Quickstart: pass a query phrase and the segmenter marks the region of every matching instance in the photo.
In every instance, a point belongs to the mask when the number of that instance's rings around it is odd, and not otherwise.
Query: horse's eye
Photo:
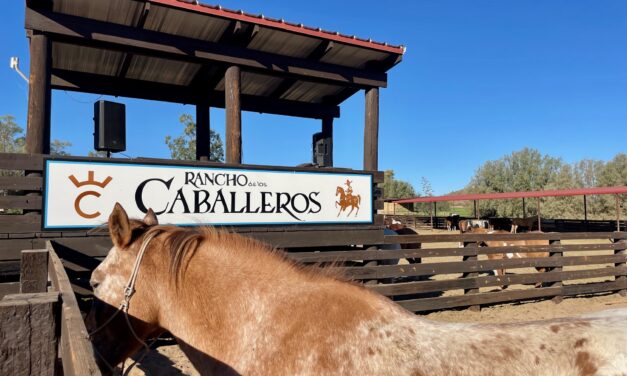
[[[101,283],[92,279],[90,279],[90,282],[89,282],[92,288],[92,289],[96,289],[100,284]]]

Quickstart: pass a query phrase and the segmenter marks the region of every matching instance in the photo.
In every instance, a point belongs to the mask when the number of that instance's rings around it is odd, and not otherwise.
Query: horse
[[[480,242],[479,246],[494,247],[525,246],[549,246],[549,240],[506,240],[504,241],[498,240],[486,241]],[[549,252],[542,251],[540,252],[516,252],[506,253],[488,254],[487,257],[490,260],[515,259],[530,258],[542,258],[549,257]],[[477,233],[498,234],[509,234],[510,232],[502,230],[488,230],[480,228],[476,228],[469,232]],[[495,276],[504,276],[507,271],[503,268],[499,269],[495,269],[494,272]],[[536,267],[535,269],[539,272],[545,272],[547,267]],[[537,287],[541,286],[541,282],[534,285]],[[506,288],[508,286],[502,286],[502,288]]]
[[[517,233],[517,231],[519,227],[523,227],[531,231],[533,227],[537,222],[538,218],[535,216],[530,216],[532,217],[520,218],[513,218],[511,221],[511,233]]]
[[[459,227],[460,218],[458,214],[451,214],[445,218],[446,226],[448,231],[450,231],[457,230],[460,226]]]
[[[344,281],[332,271],[300,266],[288,260],[282,253],[263,243],[221,230],[202,227],[184,228],[160,225],[151,209],[142,220],[130,220],[122,207],[116,204],[109,218],[108,225],[113,246],[104,261],[94,270],[90,282],[94,289],[95,303],[86,321],[98,362],[105,374],[140,348],[149,337],[168,330],[201,375],[317,375],[326,374],[355,375],[534,375],[614,375],[627,373],[627,309],[617,309],[571,318],[509,324],[471,324],[436,322],[417,316],[384,297],[354,283]]]
[[[347,195],[342,187],[338,186],[336,190],[336,196],[340,195],[339,201],[336,201],[335,206],[340,206],[340,210],[338,213],[337,217],[350,205],[351,209],[347,215],[348,217],[352,213],[354,209],[358,209],[357,210],[354,215],[357,216],[359,211],[359,207],[361,200],[360,195]]]

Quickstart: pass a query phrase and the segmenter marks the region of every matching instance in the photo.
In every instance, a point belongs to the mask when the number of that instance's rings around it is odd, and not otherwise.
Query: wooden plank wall
[[[291,259],[306,263],[340,263],[339,269],[346,277],[360,281],[378,280],[378,284],[366,284],[369,288],[393,299],[409,310],[416,312],[461,307],[469,307],[524,300],[562,297],[607,292],[625,292],[627,288],[627,232],[607,232],[603,233],[568,233],[482,234],[448,235],[386,236],[386,243],[402,243],[421,244],[420,248],[396,250],[368,250],[353,248],[328,252],[296,252],[287,254]],[[548,245],[532,246],[500,247],[496,248],[479,246],[484,240],[527,240],[538,239],[547,240]],[[489,254],[539,252],[549,252],[551,257],[490,260],[485,257]],[[422,263],[390,265],[372,265],[372,260],[408,259],[422,259]],[[504,268],[508,271],[504,277],[494,277],[492,270]],[[546,273],[531,269],[538,267],[547,268]],[[461,247],[456,246],[458,242],[465,246]],[[543,287],[534,287],[538,283]],[[500,286],[509,286],[506,290]]]
[[[78,230],[72,231],[41,231],[42,196],[43,180],[42,176],[32,176],[42,173],[44,156],[40,154],[20,154],[0,153],[0,170],[8,171],[13,175],[0,177],[0,217],[0,282],[14,282],[19,274],[20,267],[19,263],[21,250],[44,248],[47,239],[66,246],[66,251],[77,259],[64,258],[66,265],[83,263],[83,256],[94,257],[103,257],[111,246],[107,232]],[[232,227],[231,230],[272,244],[282,248],[345,246],[349,244],[383,244],[383,215],[375,215],[373,224],[364,225],[268,226]],[[200,161],[178,161],[140,158],[133,161],[141,163],[151,162],[174,165],[212,166],[222,164]],[[373,208],[375,212],[383,207],[382,192],[378,185],[383,182],[383,173],[373,172],[375,202]],[[321,169],[295,168],[276,166],[263,166],[281,170],[321,171]],[[349,172],[357,172],[349,169],[329,168],[324,171]],[[103,160],[98,158],[89,158],[75,157],[70,159],[82,161]],[[242,165],[232,167],[251,168],[260,166]],[[25,214],[13,215],[9,212],[17,210]],[[85,269],[79,268],[75,272],[79,273]]]

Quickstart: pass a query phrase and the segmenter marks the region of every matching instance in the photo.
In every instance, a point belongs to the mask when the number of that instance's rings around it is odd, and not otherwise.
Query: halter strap
[[[143,355],[137,360],[131,364],[124,373],[126,376],[137,363],[140,360],[150,351],[150,346],[138,336],[134,330],[129,318],[128,312],[131,299],[135,292],[135,286],[140,266],[148,245],[152,239],[160,234],[160,231],[154,231],[144,238],[136,259],[129,279],[124,289],[124,298],[116,312],[106,321],[96,329],[88,333],[88,338],[89,338],[112,322],[115,317],[121,312],[123,312],[127,325],[135,339],[144,347],[145,351]],[[101,354],[96,351],[97,355],[101,358],[107,367],[112,371],[114,371],[114,369],[104,358]],[[151,346],[156,340],[151,342]]]

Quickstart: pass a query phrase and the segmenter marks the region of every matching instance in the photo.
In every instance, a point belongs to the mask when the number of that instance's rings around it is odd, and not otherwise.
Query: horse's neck
[[[271,350],[264,344],[277,341],[286,345],[282,351],[300,351],[296,343],[283,343],[303,337],[312,336],[334,338],[340,342],[347,338],[357,342],[365,340],[359,336],[376,335],[398,329],[400,334],[418,320],[393,303],[360,287],[322,276],[312,275],[273,257],[261,257],[253,252],[248,258],[242,250],[231,252],[214,250],[207,252],[199,250],[186,270],[178,290],[172,284],[165,298],[160,301],[161,326],[168,330],[187,347],[192,357],[202,354],[211,355],[202,361],[211,362],[216,359],[229,364],[236,362],[244,367],[252,349],[262,352]],[[326,346],[334,341],[321,341],[311,346]],[[326,317],[321,323],[321,313]],[[332,351],[326,348],[319,351]]]

